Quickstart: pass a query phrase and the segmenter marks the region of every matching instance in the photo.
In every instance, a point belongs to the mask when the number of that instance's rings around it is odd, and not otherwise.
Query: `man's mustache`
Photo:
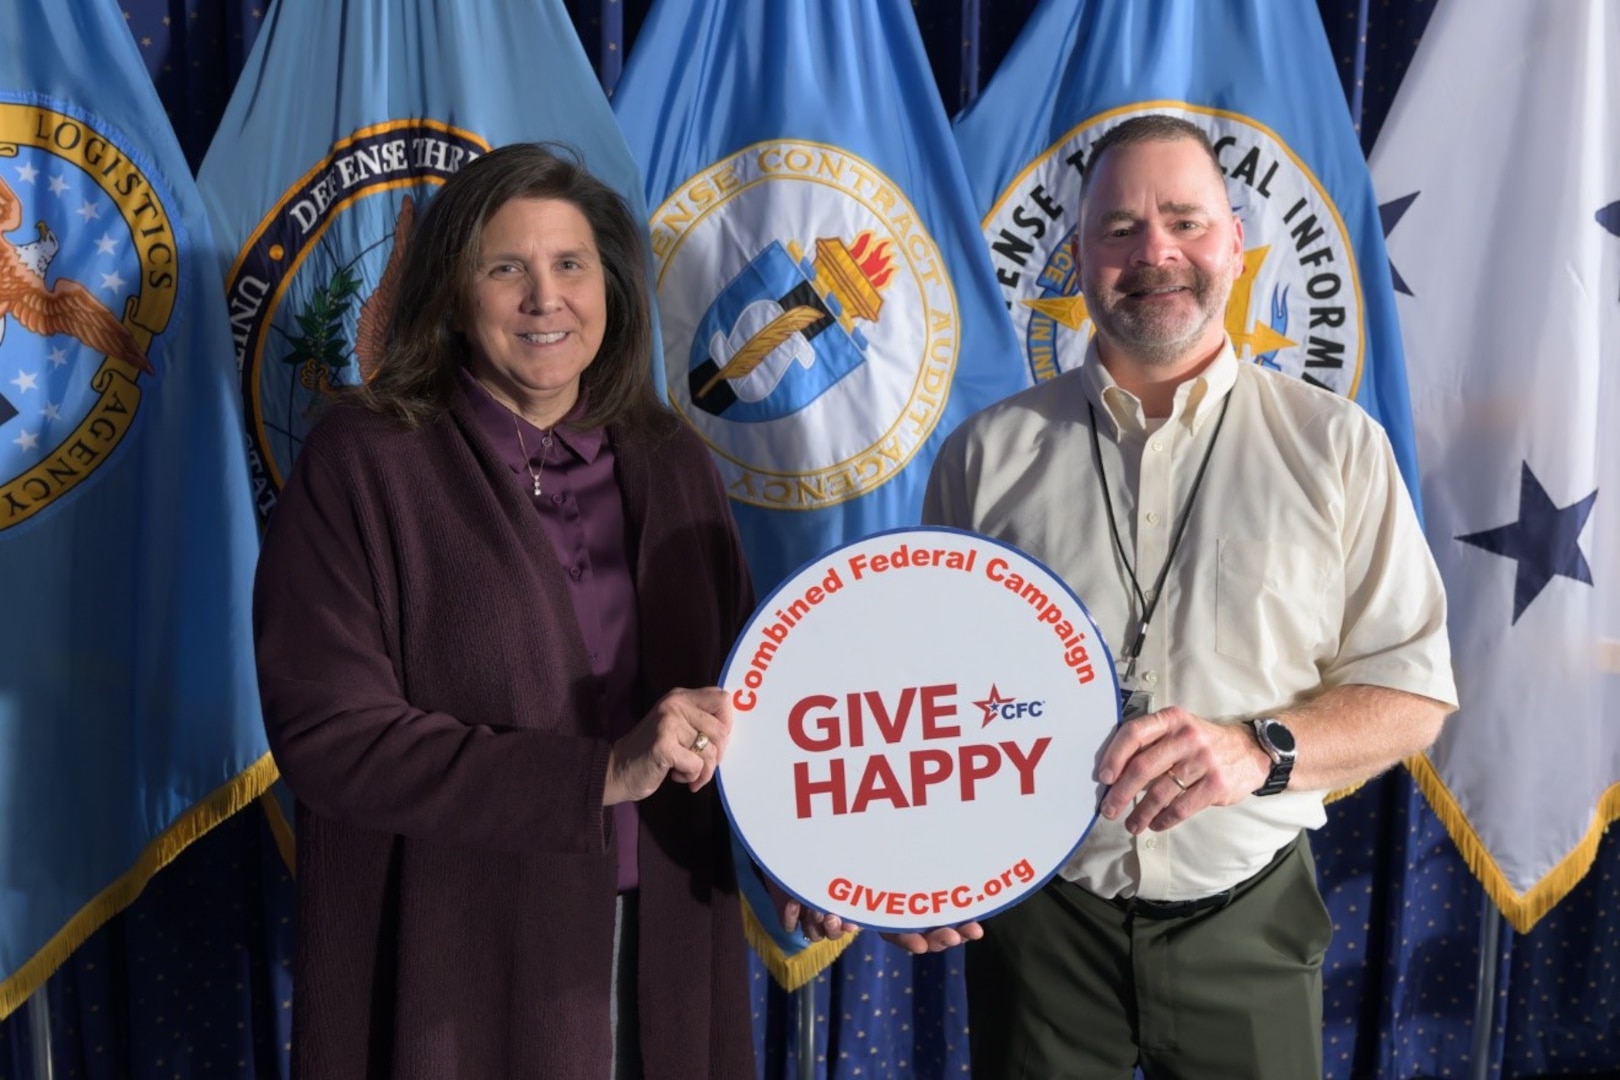
[[[1198,292],[1202,290],[1203,282],[1200,276],[1194,272],[1147,268],[1126,273],[1115,281],[1114,292],[1122,294],[1129,294],[1151,289],[1179,286]]]

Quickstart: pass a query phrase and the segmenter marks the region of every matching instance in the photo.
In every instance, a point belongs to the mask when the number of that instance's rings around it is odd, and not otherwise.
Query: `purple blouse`
[[[503,406],[463,367],[457,372],[485,436],[528,491],[569,581],[572,605],[591,661],[606,738],[617,740],[639,721],[635,703],[640,672],[637,600],[632,571],[635,554],[614,469],[614,453],[602,428],[579,430],[556,425],[549,436]],[[617,843],[619,892],[637,887],[638,812],[635,802],[612,806]],[[584,411],[584,397],[563,420],[571,421]],[[541,494],[533,495],[537,472]]]

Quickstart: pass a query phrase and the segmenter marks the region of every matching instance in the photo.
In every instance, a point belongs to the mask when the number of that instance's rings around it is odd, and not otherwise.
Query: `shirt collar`
[[[457,377],[466,395],[480,429],[489,440],[501,458],[514,472],[527,474],[524,447],[530,460],[540,459],[543,431],[508,409],[489,392],[465,366],[457,366]],[[587,464],[592,464],[606,443],[606,432],[601,426],[583,429],[569,426],[583,416],[587,406],[586,393],[582,386],[579,399],[553,430],[556,440]],[[518,434],[520,429],[522,433],[521,444]]]
[[[1212,406],[1229,393],[1236,380],[1238,362],[1229,337],[1224,339],[1220,354],[1197,375],[1178,386],[1174,395],[1171,414],[1165,425],[1180,423],[1195,435],[1206,419],[1217,412]],[[1126,433],[1139,434],[1146,430],[1146,419],[1140,399],[1118,385],[1097,357],[1097,342],[1094,334],[1088,345],[1082,367],[1084,388],[1087,398],[1107,415],[1116,439]]]

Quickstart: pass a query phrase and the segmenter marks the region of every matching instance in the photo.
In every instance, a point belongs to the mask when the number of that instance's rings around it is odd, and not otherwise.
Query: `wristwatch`
[[[1250,724],[1256,739],[1271,761],[1271,769],[1264,784],[1252,794],[1259,796],[1269,796],[1282,792],[1287,788],[1296,757],[1296,740],[1289,728],[1279,720],[1268,717],[1250,720]]]

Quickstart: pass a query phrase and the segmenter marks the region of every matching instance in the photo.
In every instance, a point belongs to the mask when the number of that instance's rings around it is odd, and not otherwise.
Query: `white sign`
[[[1048,569],[1007,544],[956,529],[926,528],[877,533],[803,566],[760,606],[730,655],[721,683],[731,695],[735,723],[719,781],[732,826],[758,864],[801,902],[863,926],[886,930],[922,930],[989,916],[1038,888],[1066,862],[1094,820],[1101,790],[1092,777],[1098,752],[1118,721],[1119,701],[1111,656],[1080,600]]]

